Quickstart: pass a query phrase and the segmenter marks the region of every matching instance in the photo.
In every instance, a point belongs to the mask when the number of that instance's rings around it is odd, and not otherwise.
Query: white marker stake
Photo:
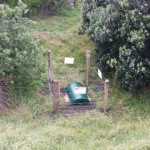
[[[102,80],[102,73],[98,68],[98,75]]]
[[[65,57],[64,64],[74,64],[74,58]]]

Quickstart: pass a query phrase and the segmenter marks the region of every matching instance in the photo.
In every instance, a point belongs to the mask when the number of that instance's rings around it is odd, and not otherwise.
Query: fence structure
[[[90,51],[88,49],[85,54],[85,58],[82,61],[86,62],[84,63],[83,63],[82,67],[77,67],[81,65],[81,61],[77,58],[67,58],[71,60],[65,63],[65,59],[68,59],[65,57],[53,57],[51,51],[48,51],[48,85],[51,98],[52,96],[53,106],[53,111],[55,114],[60,113],[69,113],[73,111],[74,109],[76,112],[85,111],[83,110],[99,109],[103,110],[104,113],[107,113],[108,107],[109,80],[105,79],[104,81],[99,79],[96,74],[97,74],[95,66],[91,59],[92,56]],[[90,105],[71,105],[67,96],[66,92],[66,88],[68,84],[69,84],[73,82],[79,82],[85,86],[86,86],[87,90],[88,97],[90,101]],[[93,77],[91,77],[91,74],[94,74]]]

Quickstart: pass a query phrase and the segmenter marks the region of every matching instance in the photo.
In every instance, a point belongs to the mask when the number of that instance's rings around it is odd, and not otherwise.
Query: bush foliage
[[[39,42],[33,38],[31,30],[31,28],[34,23],[34,22],[22,16],[27,12],[26,5],[20,1],[19,0],[18,6],[17,6],[13,9],[11,8],[7,5],[0,5],[0,24],[1,28],[0,35],[0,70],[1,84],[8,84],[8,80],[13,86],[17,91],[24,90],[22,91],[27,92],[27,90],[31,90],[31,88],[36,87],[40,80],[40,77],[43,69],[43,65],[39,60],[41,56],[40,55],[40,49]]]
[[[123,88],[134,93],[149,83],[150,77],[150,16],[150,1],[146,0],[88,0],[84,0],[83,4],[82,19],[82,28],[81,28],[83,32],[87,32],[88,34],[96,44],[95,56],[95,60],[97,64],[101,69],[104,75],[108,75],[110,73],[114,72],[117,78],[120,82]]]
[[[27,6],[28,4],[29,12],[32,16],[33,15],[39,14],[41,16],[45,16],[49,15],[53,13],[59,9],[60,9],[61,6],[65,4],[66,0],[22,0]],[[12,7],[13,7],[17,5],[17,0],[13,0],[9,1],[5,0],[0,0],[2,4],[3,3],[7,4]]]

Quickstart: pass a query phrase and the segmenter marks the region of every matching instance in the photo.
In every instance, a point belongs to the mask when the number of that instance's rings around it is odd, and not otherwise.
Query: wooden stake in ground
[[[60,89],[59,82],[58,81],[54,81],[53,84],[53,113],[57,114],[59,109],[59,103],[60,93]]]
[[[107,78],[104,82],[104,113],[106,113],[108,109],[108,102],[109,88],[109,80]]]
[[[89,78],[90,68],[90,63],[91,51],[87,50],[86,53],[86,86],[88,87],[89,82]]]
[[[52,75],[51,71],[52,67],[51,68],[52,63],[51,58],[51,50],[49,50],[48,53],[48,86],[50,94],[52,93],[52,89],[51,85],[52,81]]]

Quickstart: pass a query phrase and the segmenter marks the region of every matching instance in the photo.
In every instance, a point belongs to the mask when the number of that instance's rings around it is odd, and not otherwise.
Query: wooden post
[[[52,80],[52,76],[51,72],[52,66],[51,68],[52,63],[51,58],[51,50],[48,50],[48,85],[50,95],[52,92],[52,85],[51,87]]]
[[[91,51],[87,50],[86,53],[86,86],[88,87],[89,82],[89,78],[90,68],[90,61]]]
[[[59,82],[58,81],[54,81],[53,84],[53,113],[57,114],[59,109],[59,103],[60,93],[60,89]]]
[[[106,113],[108,109],[108,101],[109,87],[109,80],[107,78],[104,82],[104,113]]]

